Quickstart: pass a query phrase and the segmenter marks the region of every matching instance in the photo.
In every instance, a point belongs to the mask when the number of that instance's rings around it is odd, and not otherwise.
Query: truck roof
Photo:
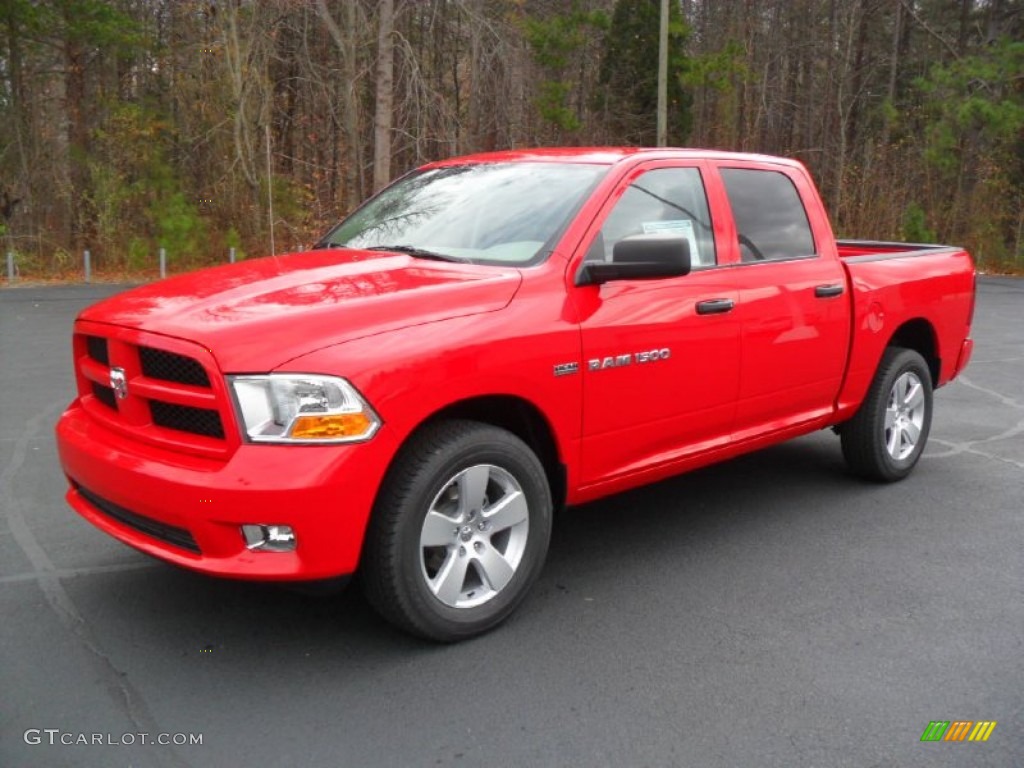
[[[522,162],[552,162],[601,164],[610,165],[629,159],[739,160],[797,166],[802,166],[798,160],[760,154],[732,152],[704,148],[600,147],[543,147],[506,150],[474,154],[428,163],[423,168],[432,168],[475,163]]]

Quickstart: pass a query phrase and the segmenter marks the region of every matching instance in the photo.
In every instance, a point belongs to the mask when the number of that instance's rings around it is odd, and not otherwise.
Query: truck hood
[[[195,272],[133,289],[96,304],[81,312],[81,320],[128,327],[196,342],[211,350],[224,373],[267,372],[298,356],[353,339],[450,318],[500,310],[509,303],[521,283],[521,275],[516,268],[429,261],[408,256],[352,250],[328,249],[264,258]]]

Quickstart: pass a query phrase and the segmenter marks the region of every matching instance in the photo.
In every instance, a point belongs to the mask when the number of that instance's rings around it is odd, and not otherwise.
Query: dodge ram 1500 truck
[[[127,291],[84,310],[74,325],[73,352],[78,394],[56,426],[60,458],[70,484],[67,500],[86,520],[127,544],[177,565],[223,577],[300,582],[359,574],[368,599],[386,619],[419,636],[448,642],[486,631],[511,614],[540,574],[555,511],[831,426],[854,473],[878,481],[901,480],[917,463],[930,431],[933,389],[952,380],[970,361],[975,272],[969,253],[955,247],[836,240],[812,180],[802,165],[789,159],[698,150],[558,149],[492,153],[432,163],[406,175],[366,202],[308,251],[203,270]]]

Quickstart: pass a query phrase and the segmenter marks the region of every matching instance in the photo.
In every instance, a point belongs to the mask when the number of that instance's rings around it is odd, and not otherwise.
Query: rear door
[[[733,167],[723,162],[718,169],[735,228],[729,245],[737,255],[729,280],[740,296],[736,316],[741,328],[741,367],[733,439],[741,440],[818,419],[830,413],[844,373],[850,336],[850,306],[845,273],[834,249],[834,241],[809,179],[786,166],[756,165]],[[814,200],[814,227],[803,201]]]
[[[582,482],[586,486],[675,461],[686,456],[728,442],[739,380],[739,326],[733,312],[739,296],[718,265],[715,229],[709,210],[704,182],[708,167],[700,162],[664,161],[642,165],[624,177],[583,241],[587,260],[611,260],[615,242],[630,235],[671,232],[689,240],[694,270],[686,276],[654,280],[626,280],[572,289],[581,319],[583,359]]]

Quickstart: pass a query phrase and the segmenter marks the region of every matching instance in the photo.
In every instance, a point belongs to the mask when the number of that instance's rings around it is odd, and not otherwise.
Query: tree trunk
[[[960,7],[960,13],[958,34],[957,51],[960,56],[964,56],[966,52],[969,30],[970,17],[973,10],[973,0],[961,0]]]
[[[892,115],[895,109],[898,76],[901,57],[901,47],[903,19],[903,7],[900,0],[895,0],[893,23],[893,28],[886,95],[886,108],[884,112],[881,137],[879,144],[881,151],[886,152],[890,142],[892,123]]]
[[[344,164],[344,205],[349,210],[355,209],[362,197],[361,172],[362,163],[357,91],[357,56],[355,36],[359,28],[357,2],[345,2],[345,34],[340,28],[328,9],[325,0],[317,0],[317,12],[340,53],[342,73],[338,89],[340,105],[342,131],[348,159]]]
[[[373,192],[379,191],[391,180],[391,155],[394,91],[394,0],[382,0],[379,4],[378,47],[374,128]]]
[[[8,54],[8,66],[11,88],[11,98],[14,117],[15,138],[18,150],[18,160],[22,175],[22,184],[30,182],[29,172],[30,162],[29,158],[34,154],[31,150],[34,141],[31,114],[27,107],[23,70],[23,60],[20,43],[20,32],[15,15],[16,11],[12,8],[7,10]]]
[[[88,225],[85,201],[87,197],[88,169],[86,163],[87,157],[89,128],[85,111],[86,93],[85,64],[86,52],[79,41],[68,38],[64,42],[65,86],[65,107],[67,118],[68,167],[70,187],[69,194],[69,222],[68,239],[71,247],[77,250],[86,247]]]

